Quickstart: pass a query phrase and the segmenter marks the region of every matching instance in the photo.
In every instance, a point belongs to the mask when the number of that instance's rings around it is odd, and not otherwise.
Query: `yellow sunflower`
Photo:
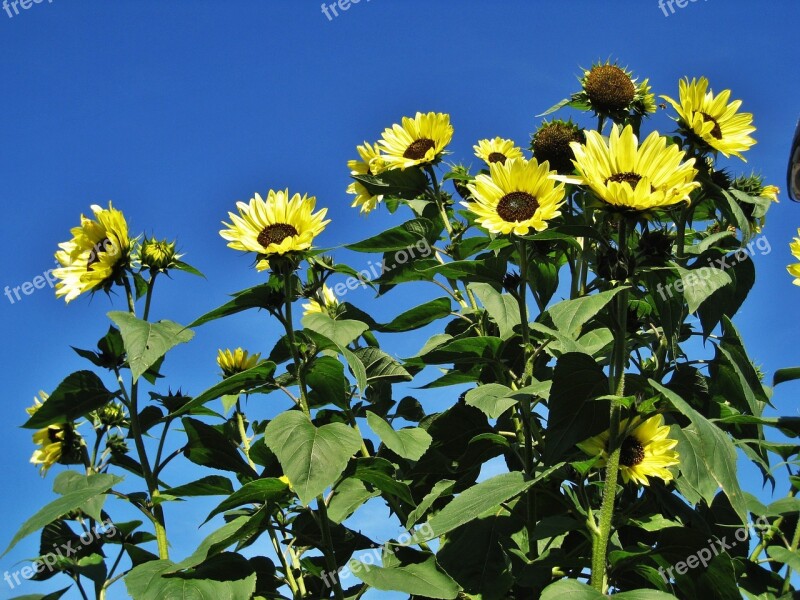
[[[260,352],[252,355],[240,347],[232,351],[230,349],[222,350],[218,350],[217,362],[223,372],[223,379],[250,369],[254,367],[258,364],[260,357]]]
[[[800,228],[798,228],[798,237],[793,238],[793,240],[790,244],[790,250],[792,254],[796,259],[800,260]],[[800,286],[800,263],[795,263],[788,266],[787,267],[788,272],[794,277],[793,283],[798,286]]]
[[[316,313],[327,313],[329,308],[335,308],[339,303],[337,297],[332,290],[326,285],[324,284],[317,294],[318,298],[309,298],[309,302],[303,305],[304,310],[303,315],[305,315]]]
[[[690,202],[690,192],[701,185],[693,180],[697,172],[694,166],[694,158],[683,162],[686,154],[675,145],[668,145],[668,139],[653,131],[640,146],[631,126],[626,126],[622,131],[614,124],[607,144],[597,131],[587,131],[585,145],[573,142],[571,146],[575,155],[574,163],[579,173],[579,177],[557,177],[562,181],[587,185],[599,199],[612,206],[624,209],[639,211],[670,206],[680,202]]]
[[[64,452],[70,448],[75,437],[74,428],[72,424],[63,423],[61,424],[54,424],[40,430],[33,434],[33,443],[42,446],[35,450],[30,460],[32,464],[40,466],[40,472],[43,477],[51,467],[62,459]]]
[[[357,146],[357,150],[362,160],[352,160],[347,163],[351,171],[351,175],[376,175],[382,172],[386,169],[384,161],[381,155],[377,144],[371,145],[366,142],[363,145]],[[356,196],[351,206],[354,207],[359,207],[362,213],[367,214],[376,208],[378,204],[382,201],[383,196],[378,196],[372,195],[362,183],[358,181],[354,181],[347,187],[347,193],[352,194]]]
[[[91,292],[109,287],[128,263],[131,245],[128,235],[128,227],[122,212],[113,208],[110,202],[107,210],[95,204],[91,206],[96,221],[82,215],[80,226],[71,229],[72,239],[59,245],[60,250],[54,255],[61,267],[53,270],[53,274],[58,280],[56,284],[56,297],[65,297],[65,301],[69,302],[85,292]]]
[[[395,124],[390,128],[385,129],[378,144],[382,152],[386,167],[390,169],[403,169],[417,165],[431,164],[437,161],[451,140],[454,131],[448,114],[430,112],[426,114],[418,112],[414,118],[403,117],[401,125]]]
[[[490,175],[481,174],[476,177],[474,182],[467,186],[476,201],[461,203],[477,215],[477,221],[491,233],[526,235],[530,229],[541,231],[546,229],[550,220],[560,215],[559,209],[563,201],[565,193],[563,184],[557,184],[550,178],[551,172],[547,161],[540,164],[534,159],[510,159],[504,163],[496,162],[489,165]]]
[[[667,96],[661,96],[674,107],[678,114],[678,122],[712,148],[720,152],[727,157],[733,155],[745,160],[741,153],[748,149],[757,142],[748,135],[755,131],[752,113],[737,113],[743,101],[738,100],[728,103],[732,90],[725,90],[715,96],[712,91],[707,91],[709,81],[703,77],[698,80],[685,78],[679,82],[679,103]]]
[[[479,141],[473,148],[476,156],[488,164],[497,162],[504,163],[509,159],[520,158],[524,158],[523,151],[511,140],[497,137],[493,139],[484,139]]]
[[[657,415],[643,421],[639,417],[623,420],[620,425],[622,431],[628,433],[622,444],[620,458],[620,472],[625,483],[632,481],[638,484],[649,485],[648,477],[657,477],[668,483],[674,476],[667,468],[679,464],[679,455],[674,449],[678,442],[668,438],[670,427],[663,425],[663,415]],[[608,448],[609,430],[576,445],[589,456],[600,456],[599,466],[604,466],[609,456]]]
[[[324,220],[327,208],[312,214],[316,204],[316,198],[303,195],[295,194],[290,198],[288,190],[269,190],[266,201],[257,193],[248,203],[237,202],[238,215],[228,212],[232,224],[222,222],[228,228],[220,231],[221,237],[228,241],[228,246],[236,250],[256,252],[258,256],[257,269],[261,271],[269,268],[269,258],[306,250],[311,247],[313,239],[321,233],[329,222]]]

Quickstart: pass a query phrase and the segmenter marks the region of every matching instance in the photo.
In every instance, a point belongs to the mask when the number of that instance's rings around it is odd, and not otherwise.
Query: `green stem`
[[[148,284],[148,288],[146,294],[144,311],[143,315],[143,319],[147,320],[149,316],[151,303],[153,292],[155,280],[158,273],[157,271],[153,271],[150,280]]]
[[[616,448],[609,456],[606,468],[606,478],[600,514],[598,530],[593,536],[591,586],[600,592],[606,593],[606,578],[607,548],[613,517],[617,478],[619,468],[620,448]]]
[[[796,554],[800,543],[800,520],[798,520],[789,550],[794,554]],[[784,595],[788,594],[791,588],[791,583],[792,569],[791,565],[787,565],[787,571],[783,585],[781,594]]]
[[[427,165],[425,169],[431,179],[436,203],[442,217],[443,224],[448,233],[452,242],[452,236],[453,230],[445,207],[442,201],[439,184],[434,170],[431,165]]]
[[[237,400],[236,412],[237,428],[242,441],[242,450],[249,464],[254,471],[257,470],[257,466],[250,457],[250,441],[246,429],[244,421],[244,417]]]
[[[293,573],[292,568],[288,563],[285,555],[282,550],[270,518],[267,521],[267,529],[275,551],[284,569],[286,576],[287,583],[292,591],[293,598],[298,598],[298,585]]]

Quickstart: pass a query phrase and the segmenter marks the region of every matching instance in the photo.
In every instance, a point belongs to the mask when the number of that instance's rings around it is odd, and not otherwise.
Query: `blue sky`
[[[177,239],[189,262],[204,271],[207,280],[180,274],[157,288],[152,317],[185,323],[225,301],[227,294],[258,282],[247,258],[227,248],[217,231],[235,202],[275,187],[316,195],[332,220],[319,243],[331,247],[356,241],[398,222],[384,211],[365,218],[349,207],[347,162],[359,142],[375,140],[384,128],[417,110],[450,112],[455,128],[454,159],[477,162],[470,149],[477,139],[499,135],[525,144],[540,120],[533,117],[577,89],[579,67],[610,56],[650,80],[655,92],[676,96],[679,77],[706,75],[715,90],[730,88],[756,118],[758,144],[747,154],[749,163],[729,162],[736,171],[756,170],[784,189],[788,148],[800,110],[797,72],[799,5],[794,1],[699,0],[665,17],[656,0],[573,0],[569,3],[506,1],[363,0],[329,21],[315,1],[100,0],[45,0],[11,17],[0,11],[0,193],[4,210],[0,233],[6,249],[0,265],[0,288],[20,286],[53,266],[53,252],[90,205],[113,203],[125,212],[132,230]],[[80,298],[67,307],[46,287],[13,302],[1,295],[4,432],[0,438],[6,471],[0,528],[3,545],[37,506],[49,498],[54,472],[43,480],[28,460],[33,449],[28,431],[17,428],[38,389],[52,391],[64,376],[86,366],[68,346],[91,347],[107,328],[104,312],[124,308],[120,298]],[[751,354],[770,376],[779,367],[800,364],[794,316],[800,293],[786,272],[788,244],[800,224],[800,208],[784,194],[769,215],[765,231],[772,252],[755,258],[759,280],[737,319]],[[246,315],[198,329],[195,341],[171,354],[165,369],[170,384],[194,394],[216,381],[215,349],[239,345],[269,353],[278,330],[262,316]],[[173,554],[181,558],[207,532],[193,529],[208,506],[168,508],[168,521],[181,526]],[[417,298],[397,292],[375,301],[367,291],[355,291],[347,299],[385,319],[410,307]],[[399,356],[409,356],[422,345],[422,336],[383,337],[384,348]],[[779,413],[797,415],[797,385],[785,384],[774,398]],[[0,562],[0,571],[18,569],[16,562],[35,554],[38,542],[32,537]],[[418,394],[431,412],[453,401],[455,391]],[[386,519],[381,507],[370,507],[360,524],[368,531]],[[371,257],[338,251],[336,257],[363,268]],[[268,415],[287,407],[270,395],[258,409]],[[667,114],[658,114],[646,128],[672,129]],[[58,588],[52,583],[14,589],[20,593]],[[189,479],[176,471],[166,478],[177,485]],[[756,490],[760,482],[748,471],[748,489]]]

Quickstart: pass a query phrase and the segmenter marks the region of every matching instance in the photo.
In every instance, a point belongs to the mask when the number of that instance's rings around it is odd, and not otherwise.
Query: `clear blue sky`
[[[246,258],[227,248],[219,236],[220,222],[236,202],[273,187],[316,195],[333,220],[320,241],[328,247],[356,241],[397,222],[382,211],[364,219],[349,207],[347,162],[359,142],[375,140],[383,128],[418,110],[449,112],[455,125],[454,158],[473,162],[471,146],[479,138],[501,135],[525,144],[539,122],[534,116],[577,89],[578,67],[607,56],[629,66],[640,77],[649,77],[656,93],[676,95],[679,77],[707,75],[715,91],[730,87],[756,117],[758,144],[747,154],[749,165],[731,160],[733,169],[758,170],[784,190],[788,147],[800,110],[797,64],[800,5],[794,0],[698,0],[666,17],[655,0],[573,0],[569,2],[389,0],[364,0],[329,21],[314,0],[114,0],[45,0],[12,17],[0,11],[0,194],[4,211],[0,232],[4,247],[0,287],[20,285],[53,266],[53,252],[90,204],[113,202],[125,212],[132,230],[178,239],[188,261],[207,273],[207,281],[181,274],[160,283],[152,316],[185,323],[225,301],[225,295],[259,281]],[[43,481],[28,461],[33,448],[28,431],[17,428],[38,389],[51,390],[70,372],[87,366],[68,347],[92,347],[108,326],[103,313],[123,304],[100,295],[65,306],[47,287],[12,303],[0,295],[3,338],[2,448],[5,470],[0,531],[3,547],[22,522],[49,497],[55,470]],[[790,284],[788,243],[800,224],[800,208],[784,194],[770,213],[765,231],[772,252],[755,258],[759,279],[737,320],[751,353],[770,376],[777,368],[800,364],[796,320],[800,289]],[[247,315],[198,329],[195,341],[171,354],[165,369],[171,385],[195,394],[216,381],[215,349],[239,345],[269,353],[278,331],[262,317]],[[182,524],[173,554],[180,558],[211,528],[193,529],[209,506],[167,508],[169,523]],[[408,293],[377,299],[360,290],[347,299],[386,318],[413,305]],[[383,337],[386,350],[407,357],[422,345],[422,336]],[[0,571],[17,569],[16,562],[35,554],[39,543],[33,536],[0,562]],[[775,402],[782,414],[797,415],[796,384],[779,387]],[[431,412],[453,401],[455,391],[418,394]],[[370,508],[361,524],[367,532],[386,519],[381,507]],[[262,403],[263,418],[286,406],[270,396]],[[13,590],[19,593],[57,589],[55,581]],[[339,251],[337,257],[364,267],[369,258]],[[671,122],[661,113],[645,128],[671,129]],[[189,481],[188,473],[173,472],[166,477],[173,484]],[[748,477],[748,489],[757,490],[760,481]]]

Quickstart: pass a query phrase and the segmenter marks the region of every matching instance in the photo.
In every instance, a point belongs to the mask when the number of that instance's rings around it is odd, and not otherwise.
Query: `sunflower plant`
[[[270,189],[234,204],[222,226],[219,242],[248,257],[263,281],[183,324],[150,318],[156,277],[175,270],[199,273],[179,258],[175,243],[129,234],[127,220],[118,208],[96,206],[59,248],[58,295],[68,302],[101,291],[126,300],[122,310],[112,310],[96,350],[77,350],[91,364],[36,400],[26,423],[36,445],[31,461],[45,476],[62,464],[53,489],[60,496],[26,521],[9,546],[36,532],[42,537],[37,579],[68,578],[70,586],[47,596],[162,598],[179,597],[353,599],[395,591],[412,598],[528,599],[791,598],[797,595],[800,419],[774,415],[773,386],[800,377],[800,368],[780,369],[770,382],[749,356],[734,319],[755,281],[755,263],[747,252],[780,191],[755,174],[734,174],[754,140],[753,118],[727,89],[715,95],[704,78],[678,82],[678,101],[666,95],[674,130],[645,130],[656,105],[649,83],[610,61],[583,72],[579,89],[548,112],[571,109],[568,120],[543,121],[525,146],[492,132],[474,143],[475,168],[450,160],[456,130],[445,112],[416,112],[357,147],[348,164],[354,218],[383,209],[399,221],[391,228],[344,247],[383,265],[371,280],[364,277],[363,260],[348,266],[322,251],[318,238],[332,223],[309,190]],[[194,381],[168,384],[167,355],[207,323],[236,316],[278,329],[257,348],[219,349],[213,385],[198,390]],[[387,323],[341,297],[352,279],[401,306]],[[52,561],[50,548],[110,520],[115,531]],[[182,552],[169,541],[192,524],[209,530],[196,549]],[[397,534],[385,542],[364,508],[381,509]],[[418,342],[419,351],[402,358],[390,350],[399,335]],[[743,480],[740,469],[746,461],[761,475],[763,486]],[[185,506],[214,506],[201,524]],[[800,283],[800,265],[791,264],[788,272]],[[800,261],[800,237],[789,248]]]

